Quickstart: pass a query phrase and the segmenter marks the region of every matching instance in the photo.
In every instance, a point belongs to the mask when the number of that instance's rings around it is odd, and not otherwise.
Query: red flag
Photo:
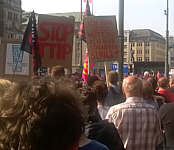
[[[29,21],[26,29],[24,35],[23,40],[21,45],[21,49],[22,51],[26,51],[28,53],[32,54],[32,14],[29,18]]]
[[[97,64],[95,62],[91,62],[90,65],[90,69],[91,69]]]
[[[83,20],[80,26],[80,30],[78,34],[79,34],[79,36],[83,39],[81,40],[86,41],[85,32],[84,24],[84,20]],[[89,1],[87,0],[86,7],[84,14],[84,16],[91,16],[90,6],[89,5]]]

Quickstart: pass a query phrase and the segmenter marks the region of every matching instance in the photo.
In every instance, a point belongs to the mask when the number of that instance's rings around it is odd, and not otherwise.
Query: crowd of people
[[[77,84],[74,79],[65,77],[64,67],[60,66],[53,67],[51,76],[43,77],[34,77],[29,81],[14,82],[4,79],[0,79],[0,150],[164,150],[174,150],[174,119],[173,115],[174,105],[174,76],[168,81],[164,76],[158,79],[147,74],[142,78],[133,75],[124,78],[123,82],[120,82],[118,73],[112,70],[108,74],[107,81],[102,80],[95,76],[89,76],[86,85]]]

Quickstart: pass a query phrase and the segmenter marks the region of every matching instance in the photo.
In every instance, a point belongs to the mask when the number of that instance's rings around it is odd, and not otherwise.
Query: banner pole
[[[109,86],[108,79],[108,73],[107,66],[107,62],[105,60],[104,64],[105,72],[106,79],[106,83],[107,87]]]
[[[89,54],[89,50],[88,52],[88,77],[90,74],[90,61]]]

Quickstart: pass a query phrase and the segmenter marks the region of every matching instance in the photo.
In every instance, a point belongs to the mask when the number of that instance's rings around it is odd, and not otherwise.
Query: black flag
[[[23,51],[25,51],[31,54],[32,54],[32,27],[33,17],[32,19],[33,15],[30,15],[28,24],[26,29],[24,35],[21,47],[22,52]]]
[[[29,20],[26,30],[24,34],[24,36],[21,48],[22,51],[25,51],[33,55],[33,73],[34,75],[38,75],[38,70],[41,66],[41,62],[39,46],[38,37],[37,29],[36,24],[36,20],[34,11],[30,14]]]

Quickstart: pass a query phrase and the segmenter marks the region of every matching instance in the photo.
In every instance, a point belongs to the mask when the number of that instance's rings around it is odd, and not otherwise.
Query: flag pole
[[[82,57],[83,57],[82,51],[83,47],[82,42],[83,44],[82,39],[81,37],[80,42],[80,48],[81,58],[80,62],[81,60],[80,65],[81,69],[83,69]],[[81,23],[83,19],[82,9],[83,5],[83,0],[81,0]]]
[[[93,16],[93,11],[94,7],[93,0],[92,1],[92,14]]]

